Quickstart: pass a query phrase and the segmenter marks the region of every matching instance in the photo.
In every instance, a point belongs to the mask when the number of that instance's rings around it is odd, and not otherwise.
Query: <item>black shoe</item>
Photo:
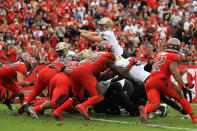
[[[161,112],[160,117],[166,117],[168,112],[167,111],[167,105],[166,104],[164,105],[160,105],[159,109]]]
[[[7,99],[3,101],[3,105],[4,103],[8,108],[9,110],[13,111],[14,109],[15,108],[11,105],[11,101]]]
[[[20,108],[18,109],[18,113],[21,114],[23,114],[25,111],[25,109],[27,105],[27,103],[23,103],[25,104],[22,104]]]

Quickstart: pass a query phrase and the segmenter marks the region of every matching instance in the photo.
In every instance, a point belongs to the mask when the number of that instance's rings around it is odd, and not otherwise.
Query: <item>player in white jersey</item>
[[[97,42],[108,41],[106,42],[111,43],[114,49],[114,52],[113,53],[118,56],[123,56],[124,58],[128,58],[129,56],[128,52],[124,50],[123,49],[119,44],[113,31],[112,32],[113,23],[111,19],[107,17],[103,17],[105,18],[101,18],[98,22],[100,29],[101,32],[92,32],[85,30],[81,30],[71,29],[70,34],[72,35],[70,36],[79,35],[84,38],[88,40]]]

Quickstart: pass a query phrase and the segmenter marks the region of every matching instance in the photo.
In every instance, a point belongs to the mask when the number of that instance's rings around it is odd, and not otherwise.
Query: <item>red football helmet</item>
[[[32,70],[36,67],[37,63],[36,59],[35,58],[26,56],[26,57],[21,58],[21,61],[24,62],[25,66],[26,65],[28,71],[34,71]]]

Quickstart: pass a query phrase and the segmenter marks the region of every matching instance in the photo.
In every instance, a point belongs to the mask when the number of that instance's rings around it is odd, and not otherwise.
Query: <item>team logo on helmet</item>
[[[87,49],[86,49],[82,51],[81,51],[78,56],[79,61],[80,60],[89,59],[90,58],[92,54],[91,50]]]
[[[63,42],[59,42],[56,47],[56,52],[59,58],[60,57],[65,57],[69,49],[69,47],[67,43]]]
[[[111,19],[107,17],[105,17],[101,18],[98,22],[98,23],[102,28],[103,31],[109,30],[113,27],[113,23]]]

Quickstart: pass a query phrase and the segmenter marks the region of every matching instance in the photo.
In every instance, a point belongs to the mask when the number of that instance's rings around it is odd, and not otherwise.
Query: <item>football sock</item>
[[[104,100],[104,96],[100,95],[96,95],[98,96],[94,96],[90,98],[86,101],[83,103],[82,104],[86,109],[89,105],[90,106],[94,105]]]
[[[190,114],[190,116],[191,118],[195,116],[193,113],[192,107],[191,106],[189,102],[184,98],[182,98],[181,100],[180,98],[180,103],[184,110],[189,114]]]
[[[156,105],[151,103],[149,105],[148,103],[145,107],[146,113],[154,112],[156,109]]]
[[[64,110],[72,106],[73,104],[73,99],[71,98],[69,99],[54,111],[58,112],[56,113],[60,113]]]

